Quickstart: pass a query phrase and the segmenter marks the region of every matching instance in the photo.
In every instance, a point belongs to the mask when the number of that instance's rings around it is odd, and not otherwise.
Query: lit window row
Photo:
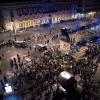
[[[67,20],[71,19],[71,16],[69,15],[60,15],[58,16],[46,17],[34,19],[33,20],[27,19],[29,20],[23,20],[18,22],[19,24],[19,28],[26,28],[39,26],[43,24],[46,24],[51,22],[52,23],[58,23],[62,20]]]

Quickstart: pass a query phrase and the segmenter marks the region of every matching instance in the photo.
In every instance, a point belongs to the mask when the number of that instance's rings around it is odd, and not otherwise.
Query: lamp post
[[[16,30],[15,21],[13,21],[13,27],[14,37],[15,42],[16,40]]]
[[[85,4],[86,0],[82,0],[82,12],[84,15],[85,11]]]

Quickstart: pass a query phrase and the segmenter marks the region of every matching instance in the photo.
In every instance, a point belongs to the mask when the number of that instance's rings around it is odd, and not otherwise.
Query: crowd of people
[[[45,100],[48,100],[48,98],[54,98],[52,97],[56,94],[54,93],[52,85],[58,82],[58,76],[60,73],[61,72],[65,70],[68,71],[74,75],[79,75],[81,78],[80,84],[82,83],[83,90],[82,95],[84,99],[85,100],[89,100],[87,99],[91,97],[91,100],[93,99],[94,100],[92,96],[93,96],[91,92],[92,91],[93,93],[93,90],[92,80],[97,70],[98,65],[100,56],[98,55],[100,54],[99,49],[100,47],[95,44],[90,44],[89,46],[88,44],[88,49],[85,54],[80,60],[76,61],[75,60],[72,56],[63,54],[57,49],[50,48],[47,50],[43,52],[36,51],[36,50],[29,56],[27,57],[31,60],[30,61],[26,61],[18,54],[17,53],[16,58],[11,59],[10,62],[11,68],[11,72],[14,73],[14,76],[12,76],[13,85],[15,86],[15,93],[21,95],[25,96],[26,99],[26,94],[30,94],[28,100],[32,100],[36,99],[37,100],[41,100],[41,98],[45,98]],[[4,79],[7,83],[7,79],[5,76]],[[43,97],[43,92],[46,95],[44,96]],[[91,88],[92,88],[91,90],[90,89]]]
[[[20,54],[18,54],[12,59],[10,59],[11,71],[13,74],[13,75],[10,80],[12,80],[12,82],[14,86],[14,90],[15,94],[22,95],[25,99],[26,100],[41,100],[42,97],[43,99],[44,100],[48,100],[52,98],[52,100],[54,95],[55,97],[55,93],[52,86],[54,84],[59,82],[58,79],[59,74],[64,70],[69,72],[73,74],[74,76],[79,75],[79,76],[81,79],[79,83],[82,87],[83,91],[82,92],[82,100],[98,100],[91,94],[93,94],[93,90],[94,86],[93,87],[92,80],[97,70],[100,56],[99,54],[100,54],[99,48],[100,48],[97,44],[93,43],[89,43],[89,45],[87,45],[88,49],[85,53],[84,57],[83,55],[77,62],[76,60],[73,56],[66,54],[62,54],[59,50],[58,48],[51,47],[51,44],[50,47],[48,49],[42,52],[41,52],[37,50],[32,50],[32,48],[30,44],[32,43],[36,44],[40,43],[49,45],[51,41],[53,45],[53,43],[59,38],[59,35],[58,34],[54,34],[51,36],[52,33],[48,34],[34,34],[32,37],[24,38],[24,42],[25,41],[30,43],[28,43],[30,51],[28,55],[24,57],[20,56]],[[6,81],[8,80],[6,76],[4,78],[4,81],[8,82]],[[9,41],[9,45],[13,46],[12,42]],[[28,61],[23,58],[27,57],[29,59]],[[28,97],[25,95],[29,94],[29,96]],[[77,52],[78,52],[78,50],[74,51]],[[43,93],[45,94],[43,97]],[[2,80],[1,83],[3,83]]]
[[[19,56],[21,55],[17,55],[17,57],[13,59],[10,60],[10,64],[12,68],[12,72],[14,72],[14,79],[13,77],[14,86],[16,87],[15,92],[22,95],[26,95],[28,93],[32,95],[28,97],[36,98],[34,99],[38,100],[41,100],[42,93],[45,91],[45,98],[47,100],[46,98],[50,98],[49,97],[53,92],[53,87],[52,89],[53,84],[54,84],[58,82],[58,75],[64,70],[68,71],[74,75],[78,75],[77,74],[81,77],[81,82],[79,83],[82,83],[84,88],[84,90],[89,83],[91,87],[91,81],[93,78],[97,70],[98,64],[99,61],[98,61],[99,47],[95,45],[91,45],[84,56],[80,60],[76,61],[75,60],[73,57],[69,55],[65,55],[61,53],[61,52],[57,50],[51,49],[48,50],[43,52],[35,51],[30,59],[31,59],[26,65],[25,61]],[[97,59],[95,60],[94,60],[96,57],[97,55]],[[98,53],[95,53],[95,51],[98,52]],[[84,91],[86,92],[86,90]],[[86,95],[88,94],[84,94]],[[92,53],[89,53],[90,52]]]
[[[20,55],[17,55],[17,59],[15,58],[9,62],[14,70],[16,69],[15,75],[17,79],[16,79],[14,83],[15,83],[15,86],[19,87],[23,87],[21,88],[24,89],[28,90],[31,89],[31,91],[35,90],[35,97],[37,97],[38,93],[41,93],[49,88],[52,88],[52,85],[58,81],[57,77],[62,70],[63,72],[64,68],[61,66],[64,65],[63,62],[63,56],[59,53],[61,52],[55,53],[51,53],[54,51],[48,51],[43,53],[38,56],[34,54],[34,56],[32,60],[30,65],[27,65],[27,68],[26,66],[19,56]],[[27,91],[24,90],[22,91],[20,92],[22,93]],[[22,86],[17,86],[17,85],[21,85]],[[20,90],[19,88],[18,90]],[[70,60],[69,61],[70,63]],[[19,94],[19,91],[18,92]]]

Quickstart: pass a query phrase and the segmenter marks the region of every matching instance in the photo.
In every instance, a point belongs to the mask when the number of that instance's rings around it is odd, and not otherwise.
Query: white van
[[[35,47],[35,49],[42,52],[46,50],[47,50],[47,46],[42,44],[37,44]]]

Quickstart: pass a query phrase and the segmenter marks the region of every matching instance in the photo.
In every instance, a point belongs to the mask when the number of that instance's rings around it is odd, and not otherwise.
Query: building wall
[[[34,27],[42,25],[40,24],[55,23],[59,23],[61,19],[62,20],[68,20],[72,18],[73,18],[72,15],[74,16],[77,11],[77,5],[69,2],[67,3],[68,2],[63,2],[59,3],[60,2],[56,3],[52,3],[36,4],[19,4],[21,5],[13,4],[13,5],[11,4],[2,6],[2,13],[3,11],[2,15],[4,16],[4,21],[6,30],[14,30],[12,29],[16,28],[16,30],[29,28],[30,27]]]

